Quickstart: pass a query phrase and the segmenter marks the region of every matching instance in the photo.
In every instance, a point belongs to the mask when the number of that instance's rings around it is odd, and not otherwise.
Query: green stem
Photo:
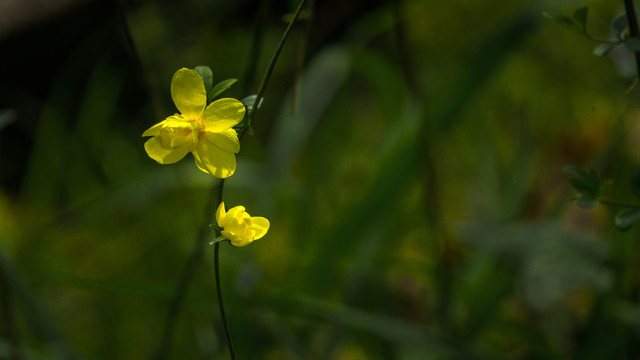
[[[290,32],[302,9],[305,2],[305,0],[301,0],[297,9],[288,25],[283,34],[275,50],[264,76],[261,82],[257,95],[251,110],[249,114],[249,124],[251,124],[256,111],[258,107],[259,102],[265,91],[265,90],[281,51],[288,37]],[[238,138],[242,139],[246,131],[246,128],[243,128]]]
[[[629,204],[610,199],[601,199],[598,201],[602,204],[616,207],[620,207],[631,208],[640,209],[640,205]]]
[[[224,305],[221,287],[220,275],[219,266],[219,254],[220,242],[216,242],[214,245],[214,267],[216,287],[218,299],[219,307],[227,341],[229,349],[231,359],[234,360],[235,356],[234,348],[230,330],[227,320]],[[216,209],[222,203],[223,199],[223,191],[224,187],[225,179],[221,179],[220,182],[218,194],[218,199]],[[216,237],[221,236],[220,231],[216,229],[215,231]]]
[[[259,101],[265,92],[268,81],[270,78],[281,51],[294,23],[297,19],[302,9],[305,0],[301,0],[300,4],[282,36],[278,45],[273,55],[260,85],[257,95],[252,108],[249,114],[249,122],[253,119],[258,106]],[[224,327],[230,353],[231,360],[235,360],[235,355],[233,343],[229,326],[227,321],[222,294],[219,267],[219,254],[220,242],[214,243],[214,264],[215,278],[219,307]],[[218,197],[218,207],[222,201],[224,179],[220,182]],[[248,128],[244,127],[239,136],[240,141]],[[216,237],[221,235],[216,229]]]
[[[624,0],[625,10],[628,22],[629,30],[629,34],[630,38],[637,37],[640,32],[636,15],[634,7],[633,0]],[[635,58],[637,74],[640,76],[640,52],[633,51]]]
[[[623,42],[620,40],[614,40],[591,35],[585,32],[583,33],[586,38],[592,41],[600,43],[604,43],[619,44]]]
[[[214,265],[216,288],[217,290],[219,307],[229,349],[231,359],[234,360],[235,359],[235,355],[233,343],[230,331],[225,312],[223,298],[222,294],[219,267],[219,254],[220,242],[216,242],[214,246]]]

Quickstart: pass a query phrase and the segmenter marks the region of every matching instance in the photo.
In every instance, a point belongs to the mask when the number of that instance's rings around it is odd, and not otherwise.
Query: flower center
[[[204,122],[201,117],[196,117],[193,119],[189,121],[192,125],[194,133],[194,141],[201,141],[204,136],[206,127]]]

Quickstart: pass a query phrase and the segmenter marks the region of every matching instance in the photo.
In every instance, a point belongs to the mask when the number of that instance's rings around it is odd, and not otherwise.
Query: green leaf
[[[601,57],[605,56],[619,44],[616,43],[602,43],[598,45],[593,49],[593,54],[596,56]]]
[[[592,208],[597,205],[603,193],[609,189],[613,184],[613,180],[609,179],[603,182],[602,182],[599,174],[595,169],[591,169],[588,173],[585,169],[575,166],[564,166],[563,171],[571,175],[569,182],[574,189],[580,193],[580,196],[575,203],[580,207],[586,209]]]
[[[218,242],[223,242],[221,241],[229,240],[227,239],[222,236],[218,236],[218,237],[214,239],[209,241],[209,245],[212,245]]]
[[[624,38],[623,34],[626,30],[628,27],[628,20],[626,14],[627,13],[622,13],[614,18],[611,23],[611,30],[619,40]]]
[[[599,202],[599,201],[597,197],[593,197],[589,195],[585,195],[583,194],[576,202],[577,206],[583,209],[590,209],[596,206]]]
[[[572,19],[568,17],[561,14],[549,12],[544,12],[541,14],[547,18],[553,20],[562,26],[568,29],[575,31],[580,32],[580,29],[578,24]]]
[[[569,165],[562,168],[563,172],[579,177],[588,177],[588,172],[584,169],[580,167],[573,165]]]
[[[593,197],[597,197],[598,188],[599,186],[595,187],[590,183],[588,179],[580,177],[570,177],[569,181],[572,187],[582,195],[588,195]]]
[[[219,232],[220,232],[225,229],[221,227],[216,224],[209,224],[209,227]]]
[[[597,172],[593,168],[589,173],[584,169],[577,166],[564,166],[563,171],[571,175],[569,181],[573,188],[581,194],[593,198],[597,198],[600,188],[600,178]]]
[[[230,79],[227,79],[220,82],[213,87],[210,94],[208,92],[208,99],[210,100],[221,94],[223,92],[229,89],[232,85],[238,81],[238,79],[232,79],[234,78]]]
[[[17,111],[13,109],[7,109],[3,110],[0,110],[0,130],[10,124],[14,122],[17,118]]]
[[[630,209],[626,209],[620,212],[615,218],[615,225],[619,230],[623,231],[627,230],[640,219],[640,209],[636,208],[632,208]]]
[[[247,108],[247,112],[251,111],[255,102],[257,96],[258,95],[254,94],[246,97],[241,100],[241,101],[245,106]],[[257,106],[259,110],[261,108],[264,98],[260,98],[260,99]]]
[[[195,67],[195,71],[201,76],[204,82],[206,92],[208,95],[211,91],[213,86],[213,74],[211,69],[207,66],[200,65]],[[210,99],[209,95],[207,98]]]
[[[586,26],[588,11],[588,7],[583,7],[579,8],[574,12],[573,17],[574,22],[579,26],[580,31],[584,34],[586,34]]]
[[[628,38],[625,42],[625,46],[629,49],[635,52],[640,52],[640,38],[636,37],[630,37],[632,38]]]

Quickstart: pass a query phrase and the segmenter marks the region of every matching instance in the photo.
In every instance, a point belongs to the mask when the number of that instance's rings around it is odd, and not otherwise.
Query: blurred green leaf
[[[0,129],[1,129],[15,121],[17,118],[17,113],[15,109],[7,109],[3,110],[0,110]]]
[[[589,37],[586,30],[586,26],[588,11],[588,7],[584,6],[586,7],[581,7],[575,10],[571,18],[561,14],[550,12],[543,12],[543,16],[547,17],[549,19],[553,20],[562,26],[568,29]]]
[[[562,168],[563,172],[579,177],[588,177],[589,173],[584,169],[580,167],[573,165],[569,165]]]
[[[209,96],[212,90],[213,86],[213,74],[211,69],[207,66],[200,65],[195,67],[195,71],[201,76],[204,82],[205,88],[207,95],[207,99],[210,101],[213,97],[214,96]]]
[[[603,193],[613,185],[613,180],[610,179],[602,182],[599,174],[595,169],[591,169],[588,173],[585,169],[579,167],[570,165],[563,168],[563,171],[571,175],[569,182],[574,189],[580,193],[580,198],[577,199],[576,204],[580,207],[584,209],[592,208],[597,205]]]
[[[341,304],[321,301],[311,298],[304,298],[300,300],[300,306],[308,313],[336,322],[352,327],[376,334],[382,339],[407,346],[429,347],[434,353],[447,354],[446,358],[451,358],[448,356],[460,355],[460,349],[453,347],[444,338],[425,327],[402,319],[392,317],[377,313],[372,313],[355,308],[345,306]]]
[[[576,202],[577,206],[578,206],[583,209],[590,209],[596,206],[599,202],[599,200],[595,197],[594,197],[587,195],[582,195]]]
[[[602,43],[598,45],[593,49],[593,54],[600,57],[605,56],[619,44],[616,43]]]
[[[597,194],[597,186],[595,187],[591,184],[589,179],[587,178],[575,177],[571,177],[569,181],[572,187],[582,195],[589,195],[595,197]]]
[[[636,223],[640,218],[640,209],[636,208],[632,208],[630,209],[626,209],[620,212],[615,218],[615,225],[619,230],[624,231],[630,229],[632,225]]]
[[[573,17],[573,19],[577,25],[578,25],[581,32],[585,34],[586,34],[586,26],[588,11],[588,7],[583,7],[579,8],[574,12]]]
[[[629,49],[636,52],[640,52],[640,38],[636,37],[631,37],[625,41],[625,46]]]
[[[622,39],[623,37],[623,32],[627,29],[628,25],[628,21],[627,17],[625,13],[622,13],[614,18],[611,23],[611,30],[615,35],[617,38]]]
[[[238,79],[232,79],[223,80],[214,86],[210,93],[208,91],[208,100],[211,100],[219,95],[223,92],[229,89],[232,85],[238,81]]]
[[[589,173],[586,170],[576,166],[567,166],[563,168],[563,172],[570,174],[571,176],[569,180],[570,183],[574,189],[584,196],[584,195],[596,198],[599,190],[600,184],[599,178],[596,173],[594,178],[593,172]]]
[[[461,228],[462,237],[461,241],[469,244],[478,250],[493,254],[515,267],[512,272],[516,274],[515,282],[525,300],[539,310],[553,308],[567,299],[576,289],[589,288],[602,293],[610,288],[613,282],[614,274],[607,264],[610,244],[598,240],[590,234],[578,233],[567,230],[561,222],[550,221],[532,224],[523,222],[493,224],[481,223],[473,223],[463,224]],[[478,273],[483,276],[487,284],[492,283],[494,275],[506,271],[505,264],[496,262],[496,258],[487,257],[484,261],[477,255],[470,263],[486,264],[481,267],[468,267],[475,270],[474,276],[468,278],[467,283],[474,283],[479,281]],[[477,293],[470,294],[462,299],[473,299],[482,295],[479,288]],[[462,283],[465,292],[469,290],[469,285]]]
[[[253,94],[246,97],[241,100],[241,101],[245,106],[248,114],[252,109],[256,99],[257,95]],[[261,98],[258,103],[257,107],[260,109],[262,105],[264,98]]]
[[[547,18],[555,21],[559,24],[568,29],[575,31],[579,31],[579,28],[577,23],[572,19],[568,17],[561,14],[550,12],[544,12],[541,14]]]

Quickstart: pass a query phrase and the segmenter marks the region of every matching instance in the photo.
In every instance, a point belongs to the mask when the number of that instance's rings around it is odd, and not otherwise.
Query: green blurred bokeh
[[[613,229],[614,208],[580,209],[566,199],[571,192],[561,167],[571,164],[597,168],[615,181],[614,196],[632,199],[627,183],[638,164],[640,120],[637,91],[625,96],[633,77],[633,58],[622,46],[604,59],[591,55],[595,44],[541,16],[543,10],[569,14],[580,5],[589,6],[589,31],[608,37],[610,20],[624,10],[622,1],[551,2],[398,0],[392,1],[310,1],[308,16],[297,24],[282,52],[254,122],[254,136],[244,136],[236,173],[225,182],[224,200],[228,207],[243,204],[252,215],[268,217],[272,226],[266,237],[245,248],[221,247],[222,288],[239,359],[636,359],[640,340],[638,228],[622,233]],[[228,357],[214,286],[212,248],[198,237],[201,227],[213,221],[213,212],[204,213],[208,198],[216,195],[218,180],[197,170],[190,154],[176,165],[160,166],[144,154],[142,131],[176,111],[168,92],[172,74],[181,67],[211,66],[215,81],[239,77],[240,81],[223,95],[240,99],[255,92],[295,3],[270,1],[139,1],[130,2],[83,2],[0,34],[0,255],[2,312],[0,358],[31,359],[146,359],[166,348],[165,358],[204,359]],[[186,264],[196,266],[168,346],[162,330]],[[203,258],[193,263],[194,246],[204,249]]]

